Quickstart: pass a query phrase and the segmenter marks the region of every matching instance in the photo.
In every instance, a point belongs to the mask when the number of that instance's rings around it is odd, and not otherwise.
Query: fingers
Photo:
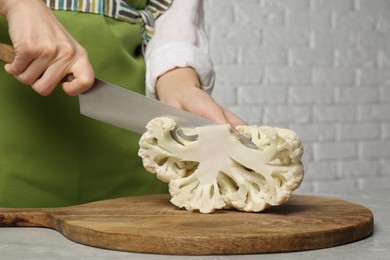
[[[7,73],[17,76],[22,74],[34,59],[36,58],[34,54],[29,54],[29,52],[27,51],[21,51],[21,52],[16,49],[15,53],[15,57],[12,63],[10,64],[6,64],[5,69]],[[21,79],[23,80],[23,76]]]
[[[71,70],[69,74],[73,74],[73,78],[71,81],[62,83],[62,87],[65,93],[66,93],[71,96],[74,96],[79,94],[87,90],[93,85],[94,81],[94,73],[91,64],[86,60],[82,60],[74,65]]]
[[[201,116],[203,116],[220,124],[229,124],[234,128],[240,125],[246,125],[246,123],[240,118],[236,115],[230,111],[220,106],[216,103],[215,102],[207,106],[207,112]]]
[[[239,117],[230,111],[226,109],[223,109],[226,120],[228,121],[231,126],[235,128],[236,127],[240,125],[246,125],[246,122],[244,121]]]
[[[45,72],[46,68],[50,66],[51,61],[54,57],[49,52],[40,54],[29,50],[22,50],[22,52],[17,53],[14,60],[11,64],[6,64],[6,71],[9,73],[14,75],[17,80],[24,84],[28,85],[32,85],[35,90],[34,85],[41,77]],[[39,89],[37,92],[40,93]]]
[[[15,59],[12,64],[7,64],[5,68],[7,72],[14,75],[17,80],[26,85],[31,85],[34,90],[41,95],[45,96],[50,95],[58,84],[67,74],[72,74],[74,79],[70,82],[64,82],[62,85],[64,91],[69,95],[74,96],[90,88],[94,81],[94,74],[85,49],[78,47],[69,46],[68,50],[51,50],[39,52],[40,51],[23,50],[16,53]]]
[[[213,102],[211,102],[207,105],[205,103],[204,110],[204,111],[202,115],[203,116],[209,119],[221,124],[225,124],[229,123],[228,119],[226,117],[222,108],[217,104]]]
[[[191,95],[191,100],[187,100],[187,104],[183,104],[184,109],[188,111],[199,115],[221,124],[229,124],[233,127],[240,125],[244,125],[246,124],[243,120],[233,113],[226,109],[222,107],[208,94],[202,90],[198,89],[196,95]]]

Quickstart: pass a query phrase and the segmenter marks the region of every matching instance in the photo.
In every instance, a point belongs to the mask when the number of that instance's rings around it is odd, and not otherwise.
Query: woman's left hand
[[[228,123],[233,127],[246,124],[243,120],[231,112],[219,105],[209,94],[202,90],[197,73],[191,68],[176,68],[167,72],[158,78],[156,85],[158,99],[162,102],[167,104],[196,114],[222,124]]]

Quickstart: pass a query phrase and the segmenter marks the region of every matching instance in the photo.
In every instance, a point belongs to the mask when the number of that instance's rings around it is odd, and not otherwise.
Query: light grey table
[[[42,260],[47,259],[53,260],[60,259],[113,259],[148,259],[157,260],[174,259],[203,259],[207,260],[248,259],[272,259],[285,260],[289,259],[293,260],[318,259],[333,259],[376,260],[389,259],[390,255],[390,187],[389,191],[385,190],[366,192],[360,192],[360,194],[313,194],[341,199],[360,204],[370,209],[374,215],[375,226],[373,235],[365,239],[352,243],[336,247],[325,249],[298,252],[274,254],[248,255],[200,256],[185,256],[157,255],[133,253],[122,252],[107,250],[86,246],[72,242],[54,230],[39,228],[0,228],[0,260],[6,260],[21,259],[25,260],[34,259]]]

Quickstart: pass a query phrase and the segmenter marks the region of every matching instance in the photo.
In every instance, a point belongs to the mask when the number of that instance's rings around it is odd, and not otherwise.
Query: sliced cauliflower
[[[187,136],[198,136],[192,140],[179,135],[174,139],[171,133],[177,129],[176,122],[172,119],[164,117],[153,119],[147,126],[147,130],[140,139],[139,155],[142,159],[144,167],[152,173],[156,173],[158,180],[168,183],[172,203],[181,208],[185,208],[190,211],[198,210],[202,213],[210,213],[218,209],[225,209],[234,208],[241,211],[254,212],[259,212],[270,206],[280,205],[288,200],[292,191],[298,188],[303,178],[303,166],[300,160],[303,153],[303,148],[299,138],[293,131],[286,129],[274,128],[266,126],[238,126],[237,130],[257,145],[259,150],[249,148],[242,144],[235,134],[230,131],[230,125],[216,125],[182,129]]]

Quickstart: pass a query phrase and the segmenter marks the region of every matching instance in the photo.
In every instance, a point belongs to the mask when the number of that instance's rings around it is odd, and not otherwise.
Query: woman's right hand
[[[169,71],[159,77],[156,83],[157,94],[160,101],[172,106],[201,116],[222,124],[229,124],[234,128],[239,125],[245,125],[246,123],[236,115],[230,111],[222,107],[207,93],[201,89],[201,84],[197,72],[193,69],[189,67],[185,67],[181,68],[176,68]]]
[[[62,86],[65,92],[69,95],[76,95],[90,88],[94,81],[94,73],[86,51],[67,31],[58,20],[50,9],[44,4],[42,0],[0,0],[0,14],[7,17],[9,32],[15,51],[15,58],[13,62],[5,65],[5,70],[10,74],[14,75],[17,80],[27,85],[31,85],[34,90],[40,94],[45,96],[51,94],[59,82],[68,75],[73,75],[73,80],[69,82],[63,82]]]

